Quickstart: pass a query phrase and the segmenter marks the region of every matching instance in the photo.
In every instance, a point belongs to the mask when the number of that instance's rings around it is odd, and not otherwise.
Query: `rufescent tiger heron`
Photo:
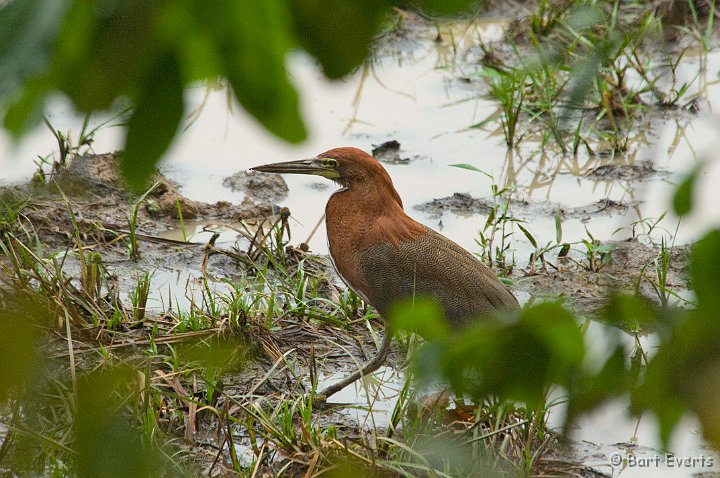
[[[319,175],[334,181],[342,187],[332,194],[326,206],[326,224],[329,249],[333,264],[343,281],[363,299],[377,309],[381,317],[386,317],[392,304],[402,299],[420,296],[434,297],[440,304],[448,321],[455,327],[500,308],[520,308],[516,298],[497,278],[492,271],[470,253],[449,239],[412,219],[404,212],[402,201],[388,173],[376,159],[358,148],[342,147],[327,151],[312,159],[261,165],[250,170],[270,173]],[[387,326],[380,349],[366,365],[343,380],[318,393],[326,398],[362,377],[378,369],[386,360],[392,337],[391,329]]]

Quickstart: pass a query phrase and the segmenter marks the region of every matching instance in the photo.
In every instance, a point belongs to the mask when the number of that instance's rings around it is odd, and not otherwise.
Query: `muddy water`
[[[720,87],[715,80],[720,66],[720,52],[709,54],[703,72],[700,57],[687,56],[677,73],[681,82],[695,80],[693,87],[707,99],[699,102],[700,114],[673,111],[647,115],[633,141],[624,162],[637,165],[649,160],[658,172],[633,179],[610,179],[588,173],[612,161],[608,156],[569,158],[539,151],[538,145],[529,142],[509,155],[497,122],[480,129],[470,128],[496,112],[494,104],[480,95],[481,81],[472,77],[477,68],[476,38],[495,39],[502,37],[502,23],[479,22],[452,26],[457,48],[448,45],[449,32],[444,29],[445,42],[434,43],[436,32],[430,27],[387,42],[400,47],[381,48],[373,62],[344,81],[330,82],[323,78],[311,59],[299,53],[288,58],[288,69],[299,92],[311,138],[301,145],[288,145],[269,135],[235,103],[229,101],[224,86],[198,86],[187,91],[187,105],[199,115],[176,140],[160,169],[182,186],[182,192],[191,199],[210,202],[221,200],[240,202],[243,196],[222,186],[223,179],[239,170],[263,163],[309,157],[335,146],[350,145],[369,150],[374,145],[393,139],[401,142],[400,162],[386,165],[412,217],[442,232],[472,251],[478,251],[474,239],[486,218],[459,211],[436,214],[415,208],[423,203],[459,192],[482,198],[489,198],[491,181],[484,175],[448,166],[457,163],[470,163],[493,175],[496,183],[505,186],[517,185],[517,197],[543,207],[513,209],[542,244],[555,238],[553,211],[556,206],[583,208],[606,198],[629,205],[624,210],[567,218],[563,224],[563,240],[573,242],[585,236],[585,226],[599,239],[623,239],[629,235],[628,225],[642,218],[657,217],[670,208],[669,199],[680,176],[700,162],[716,159],[720,124],[711,112],[720,107]],[[627,457],[628,443],[637,443],[637,455],[658,456],[657,424],[649,416],[637,421],[624,415],[625,404],[612,404],[581,421],[572,435],[577,445],[572,453],[606,473],[625,476],[687,476],[688,470],[657,467],[614,469],[607,465],[610,454],[617,451]],[[324,180],[309,177],[288,177],[289,194],[281,203],[293,211],[293,242],[305,241],[320,218],[333,185],[323,189]],[[18,182],[30,176],[35,168],[31,160],[54,149],[54,140],[47,130],[40,128],[15,145],[0,131],[0,184]],[[686,243],[720,220],[720,173],[720,161],[708,164],[700,177],[695,213],[678,228],[677,241]],[[350,410],[361,425],[371,419],[384,424],[393,405],[393,392],[403,380],[387,368],[380,379],[390,384],[372,408],[379,411],[370,418],[366,412]],[[687,420],[676,434],[670,448],[680,456],[708,455],[693,421]],[[56,128],[77,135],[82,121],[60,97],[51,102],[46,115]],[[104,127],[95,137],[94,149],[99,152],[115,150],[122,144],[122,130]],[[365,388],[345,390],[336,400],[368,406]],[[182,290],[187,280],[186,273],[162,274],[162,288]],[[323,227],[309,240],[312,251],[327,253]],[[520,264],[528,256],[531,246],[518,234],[514,247]],[[201,222],[186,225],[193,240],[207,240]],[[670,213],[663,224],[673,232],[677,222]],[[235,235],[227,229],[220,242],[233,242]],[[553,419],[558,424],[563,412],[559,407]]]
[[[328,399],[328,404],[352,404],[353,406],[343,410],[342,414],[349,418],[360,427],[364,429],[386,429],[390,422],[393,410],[397,403],[400,392],[405,382],[405,378],[403,373],[391,367],[382,367],[370,376],[347,387]],[[320,378],[318,382],[318,390],[333,384],[347,376],[346,371],[334,373]]]

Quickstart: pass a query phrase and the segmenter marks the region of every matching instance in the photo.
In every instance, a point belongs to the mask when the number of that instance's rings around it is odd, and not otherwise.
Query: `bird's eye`
[[[336,169],[337,169],[338,165],[338,161],[336,159],[328,158],[323,158],[322,163],[325,167]]]

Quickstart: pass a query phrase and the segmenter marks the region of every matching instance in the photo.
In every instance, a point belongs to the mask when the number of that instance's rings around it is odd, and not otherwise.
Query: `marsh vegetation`
[[[191,4],[163,7],[129,4],[100,18],[67,1],[66,23],[31,32],[26,24],[21,38],[59,38],[58,56],[43,69],[1,54],[0,65],[17,65],[2,104],[6,128],[20,134],[38,120],[36,104],[49,91],[62,90],[81,111],[111,108],[111,114],[82,117],[72,132],[45,118],[45,134],[57,144],[52,153],[37,151],[33,178],[4,185],[0,192],[0,475],[17,476],[599,476],[616,474],[630,456],[654,456],[665,450],[712,455],[719,445],[717,344],[720,341],[720,233],[705,229],[686,232],[679,220],[697,214],[703,174],[714,166],[708,149],[696,152],[691,130],[709,116],[718,69],[715,2],[526,1],[511,8],[501,3],[450,19],[412,10],[339,9],[338,16],[367,18],[353,31],[314,27],[321,14],[312,4],[268,7],[250,13],[221,8],[194,18]],[[326,198],[321,185],[239,175],[222,184],[237,185],[246,198],[235,202],[184,196],[194,175],[212,161],[200,155],[193,160],[200,165],[182,179],[175,178],[171,160],[155,172],[156,162],[175,137],[201,127],[214,101],[227,111],[241,105],[274,134],[292,142],[306,137],[295,93],[283,63],[286,53],[300,83],[305,81],[346,100],[342,120],[332,116],[337,105],[321,105],[336,129],[321,140],[347,141],[369,150],[397,135],[402,141],[381,158],[398,185],[409,212],[443,231],[487,263],[521,298],[525,308],[515,315],[489,319],[459,334],[445,328],[432,302],[403,307],[390,320],[401,328],[388,367],[329,403],[317,399],[314,391],[366,360],[380,343],[384,324],[372,309],[336,277],[323,245],[322,227],[315,231]],[[636,429],[611,443],[601,436],[586,453],[581,428],[613,403],[630,413],[615,427]],[[105,44],[109,55],[127,52],[112,28],[126,25],[121,13],[148,20],[145,32],[132,29],[140,46],[126,62],[108,66],[92,48]],[[314,62],[292,49],[301,45],[329,77],[353,73],[342,92],[307,72],[317,72]],[[0,8],[0,34],[33,4],[16,0]],[[123,153],[96,148],[102,134],[127,127]],[[672,437],[702,429],[703,442],[678,451]],[[672,201],[643,196],[643,185],[662,185]],[[195,85],[195,110],[181,110],[185,85]],[[399,91],[408,70],[430,83]],[[168,37],[169,18],[184,26],[182,41]],[[418,188],[418,182],[438,173],[442,189]],[[241,144],[262,151],[246,122]],[[239,14],[236,31],[208,26]],[[406,106],[378,99],[386,93],[420,106]],[[650,439],[638,431],[643,421],[657,424]],[[90,32],[77,49],[70,31]],[[320,30],[339,39],[329,51]],[[609,454],[620,451],[624,462],[610,466]],[[254,165],[257,155],[242,157],[241,169]],[[254,41],[238,46],[237,31]]]

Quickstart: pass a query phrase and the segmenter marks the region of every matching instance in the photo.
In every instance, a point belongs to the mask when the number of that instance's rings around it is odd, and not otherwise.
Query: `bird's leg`
[[[332,385],[317,393],[316,396],[326,399],[361,378],[375,371],[383,365],[387,357],[392,339],[393,334],[389,327],[386,326],[384,336],[380,347],[375,356],[365,365],[361,369],[356,371],[344,379]]]

